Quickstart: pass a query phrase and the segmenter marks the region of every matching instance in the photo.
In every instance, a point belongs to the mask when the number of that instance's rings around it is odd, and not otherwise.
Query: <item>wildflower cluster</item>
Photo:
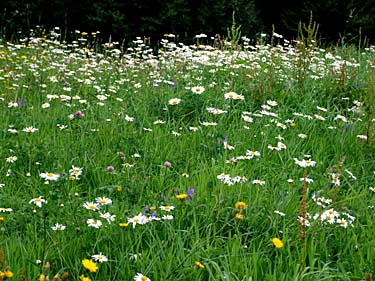
[[[83,206],[86,209],[94,212],[98,211],[99,215],[100,218],[105,220],[108,224],[111,224],[115,219],[116,215],[112,214],[107,211],[108,212],[99,211],[100,210],[101,210],[107,206],[112,205],[112,201],[110,198],[104,197],[97,197],[93,203],[93,201],[84,203]],[[97,229],[101,228],[103,224],[102,220],[95,218],[88,218],[86,222],[89,227],[92,227]]]
[[[229,186],[233,185],[237,183],[244,183],[248,181],[248,179],[246,177],[242,176],[238,176],[232,177],[228,174],[225,174],[223,173],[219,175],[218,174],[217,179],[218,179],[225,184]]]

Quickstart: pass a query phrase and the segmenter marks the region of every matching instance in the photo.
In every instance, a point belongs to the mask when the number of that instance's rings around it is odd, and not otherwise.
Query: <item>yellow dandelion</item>
[[[90,281],[93,279],[90,279],[90,278],[83,275],[80,276],[80,281]]]
[[[235,203],[235,206],[236,210],[241,211],[246,210],[247,206],[247,204],[245,202],[239,201]]]
[[[195,261],[195,263],[194,263],[197,268],[199,269],[203,269],[206,267],[199,261]]]
[[[12,278],[14,274],[10,271],[6,270],[2,273],[4,273],[4,277],[7,278]]]
[[[92,272],[96,272],[98,269],[98,267],[96,263],[92,260],[84,259],[82,262],[83,266],[89,271]]]
[[[244,216],[243,214],[239,213],[238,212],[235,216],[235,219],[239,221],[243,220]]]
[[[281,248],[285,245],[284,244],[280,239],[275,237],[275,238],[272,239],[272,241],[275,247],[277,248]]]
[[[176,198],[182,201],[183,201],[188,197],[187,194],[179,194],[175,196],[177,197]]]
[[[119,222],[119,226],[123,228],[125,228],[130,224],[126,223],[122,223],[124,222],[120,223]]]

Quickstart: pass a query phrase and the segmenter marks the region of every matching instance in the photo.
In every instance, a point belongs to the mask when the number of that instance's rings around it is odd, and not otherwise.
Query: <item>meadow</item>
[[[33,33],[17,42],[0,42],[0,280],[126,280],[147,281],[186,280],[231,280],[235,281],[278,280],[372,280],[375,267],[374,213],[375,201],[375,147],[374,143],[375,101],[375,48],[371,46],[336,45],[322,48],[311,40],[287,41],[275,32],[267,42],[264,34],[256,43],[243,36],[237,41],[218,41],[203,34],[196,36],[194,45],[184,45],[171,35],[166,35],[155,52],[140,38],[136,38],[128,49],[117,41],[98,45],[95,33],[77,32],[77,40],[69,43],[63,40],[58,28],[44,35]]]

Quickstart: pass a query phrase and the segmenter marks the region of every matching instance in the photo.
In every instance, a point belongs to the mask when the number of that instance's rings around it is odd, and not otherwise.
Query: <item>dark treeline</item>
[[[172,33],[179,36],[179,40],[183,42],[190,40],[197,34],[204,33],[211,37],[217,34],[226,37],[228,28],[232,26],[232,15],[234,10],[237,25],[241,25],[241,34],[251,38],[256,38],[261,33],[271,34],[274,26],[274,31],[289,39],[296,38],[299,21],[308,22],[312,13],[314,21],[319,24],[319,39],[325,43],[357,43],[367,38],[371,43],[375,36],[375,0],[223,0],[100,0],[0,0],[0,36],[9,40],[26,35],[29,31],[38,25],[48,31],[56,27],[60,27],[66,39],[70,39],[75,30],[85,31],[89,33],[99,31],[102,42],[107,42],[110,36],[113,41],[120,41],[129,42],[137,36],[151,37],[151,42],[160,39],[164,33]]]

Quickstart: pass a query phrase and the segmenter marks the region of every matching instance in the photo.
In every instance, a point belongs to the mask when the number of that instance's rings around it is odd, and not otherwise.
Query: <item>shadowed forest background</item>
[[[0,5],[0,34],[3,39],[11,40],[18,36],[24,36],[38,25],[47,31],[56,27],[60,27],[64,36],[68,41],[76,29],[90,33],[100,31],[100,40],[107,42],[110,36],[113,41],[129,42],[137,36],[146,36],[151,38],[151,43],[155,43],[166,33],[175,34],[181,42],[189,41],[197,34],[204,33],[211,37],[217,34],[225,37],[228,29],[232,24],[232,13],[235,12],[236,25],[241,25],[242,35],[252,38],[259,37],[260,33],[272,34],[273,30],[289,39],[296,38],[299,21],[308,22],[312,12],[314,22],[319,24],[319,38],[322,44],[372,43],[375,32],[375,0],[326,0],[322,1],[310,0],[252,0],[167,0],[143,0],[139,1],[127,0],[103,0],[99,1],[79,0],[38,0],[34,1],[20,0],[1,0]]]

